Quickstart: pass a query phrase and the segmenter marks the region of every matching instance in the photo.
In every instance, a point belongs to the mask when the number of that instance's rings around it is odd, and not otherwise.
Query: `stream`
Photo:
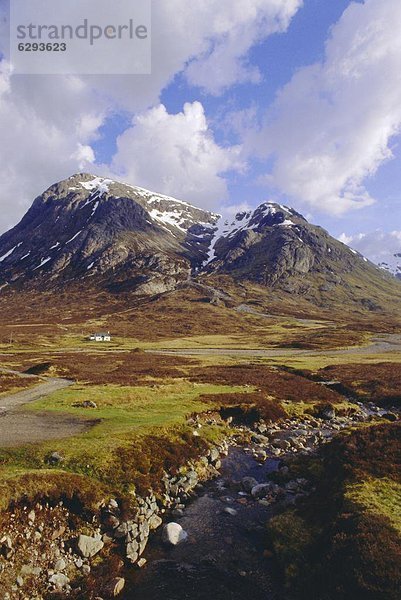
[[[222,463],[221,476],[205,485],[198,497],[191,502],[180,517],[174,517],[174,521],[178,522],[188,534],[188,541],[170,549],[161,544],[161,532],[155,533],[146,550],[147,566],[139,571],[132,571],[128,576],[127,587],[123,599],[130,600],[239,600],[251,598],[255,600],[270,600],[282,598],[279,583],[273,561],[263,557],[266,529],[266,523],[273,513],[273,506],[265,506],[248,498],[240,492],[242,477],[253,476],[258,482],[265,483],[269,473],[277,469],[279,461],[271,458],[262,465],[240,447],[233,447]],[[228,508],[233,509],[235,515],[224,511]]]
[[[227,457],[222,460],[220,474],[217,478],[198,487],[197,494],[184,510],[167,515],[165,522],[178,522],[189,536],[186,541],[174,547],[163,545],[160,529],[151,536],[145,553],[146,565],[141,569],[128,569],[125,575],[127,584],[122,598],[128,600],[285,600],[277,564],[266,553],[266,524],[284,504],[293,504],[308,497],[310,482],[304,479],[292,480],[280,487],[269,481],[269,475],[280,468],[282,460],[295,454],[312,455],[320,445],[326,443],[341,430],[385,415],[387,411],[368,403],[363,405],[357,401],[354,414],[340,417],[331,409],[322,418],[314,417],[294,418],[262,428],[263,433],[252,433],[252,444],[245,446],[231,446]],[[252,491],[246,488],[244,480],[248,477],[253,478]],[[400,417],[398,410],[396,415],[388,415],[392,420]],[[259,482],[266,489],[257,491]],[[331,387],[335,382],[321,382]]]

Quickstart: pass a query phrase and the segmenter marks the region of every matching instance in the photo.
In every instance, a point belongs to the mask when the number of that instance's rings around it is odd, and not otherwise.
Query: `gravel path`
[[[2,372],[8,372],[23,378],[35,379],[42,382],[35,386],[19,392],[0,397],[0,447],[13,447],[28,443],[32,443],[71,436],[86,431],[96,423],[96,421],[78,418],[67,415],[47,412],[39,413],[22,410],[25,405],[48,396],[60,390],[71,386],[74,382],[67,379],[57,378],[41,379],[15,371],[1,369]]]
[[[49,395],[57,391],[68,387],[75,382],[66,379],[50,378],[42,383],[34,387],[12,394],[0,397],[0,416],[18,407],[40,399]],[[14,371],[7,371],[21,376],[24,377],[24,375]]]
[[[197,356],[212,355],[241,356],[248,357],[257,356],[270,358],[288,356],[294,357],[299,356],[324,356],[351,355],[376,354],[384,354],[390,352],[401,352],[401,335],[397,334],[390,334],[373,338],[371,344],[366,346],[355,346],[343,349],[323,350],[307,350],[287,348],[247,349],[213,348],[199,348],[146,350],[146,352],[158,354],[162,354],[178,356]]]

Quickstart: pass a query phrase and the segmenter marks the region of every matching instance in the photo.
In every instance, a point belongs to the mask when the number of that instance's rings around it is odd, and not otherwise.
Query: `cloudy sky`
[[[115,178],[180,198],[216,211],[229,211],[231,206],[255,206],[268,199],[287,203],[370,257],[381,261],[386,253],[401,252],[401,150],[399,146],[401,119],[401,0],[204,0],[196,4],[183,0],[153,0],[152,38],[153,42],[152,76],[13,76],[7,56],[7,1],[0,0],[0,203],[0,232],[17,223],[36,195],[56,181],[82,170]]]

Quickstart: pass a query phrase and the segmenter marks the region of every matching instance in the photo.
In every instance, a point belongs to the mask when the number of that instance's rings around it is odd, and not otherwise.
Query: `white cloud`
[[[78,170],[94,169],[91,147],[107,114],[123,109],[139,115],[136,132],[129,130],[125,139],[121,139],[121,152],[115,162],[140,181],[162,181],[161,167],[153,166],[159,177],[150,177],[154,156],[137,157],[136,167],[131,165],[132,157],[123,157],[124,147],[128,148],[131,142],[139,148],[138,136],[141,129],[151,127],[150,120],[160,113],[144,112],[158,105],[160,93],[174,78],[177,73],[185,73],[191,83],[214,93],[229,85],[260,77],[246,62],[246,56],[251,46],[271,33],[284,30],[301,5],[303,0],[208,0],[194,5],[185,0],[154,0],[152,29],[153,47],[153,76],[117,77],[9,76],[6,60],[0,61],[0,126],[2,134],[0,153],[0,200],[1,204],[0,231],[13,225],[37,195],[51,183]],[[223,198],[226,192],[225,183],[220,174],[236,162],[235,150],[219,148],[208,129],[202,133],[193,126],[198,144],[188,139],[189,149],[186,155],[183,146],[183,134],[175,124],[177,119],[166,117],[163,123],[166,134],[177,137],[177,145],[172,138],[166,142],[159,136],[159,143],[169,145],[174,157],[165,158],[164,168],[173,168],[173,172],[163,174],[172,180],[163,182],[164,187],[208,201],[212,195]],[[4,18],[7,2],[0,0],[0,33],[8,33]],[[189,112],[182,117],[185,127],[190,121]],[[6,45],[2,34],[0,44],[4,51]],[[179,150],[180,159],[173,153]],[[204,190],[210,185],[209,195]],[[202,120],[198,113],[197,124]]]
[[[102,118],[99,106],[94,106],[86,89],[78,88],[68,77],[58,81],[58,85],[54,89],[47,78],[42,83],[43,89],[39,91],[37,81],[29,85],[30,78],[11,77],[7,62],[0,63],[0,126],[1,134],[0,157],[0,197],[2,209],[0,219],[0,231],[11,227],[26,210],[34,198],[52,183],[88,166],[94,159],[93,151],[88,143],[96,134],[98,125]],[[57,110],[53,102],[61,102]],[[66,98],[70,104],[64,105]]]
[[[395,230],[387,233],[379,229],[372,232],[349,235],[343,233],[339,238],[339,240],[354,249],[359,251],[363,255],[369,258],[373,262],[377,264],[386,263],[395,270],[396,266],[401,263],[401,257],[394,256],[401,253],[401,230]]]
[[[240,147],[222,148],[215,142],[207,122],[202,104],[198,102],[185,104],[183,112],[170,115],[163,104],[135,117],[132,126],[119,137],[117,142],[118,150],[111,167],[111,175],[117,175],[125,181],[169,195],[184,199],[198,205],[211,208],[227,197],[226,181],[221,175],[231,169],[242,169],[243,165],[240,159]]]
[[[339,21],[333,28],[327,44],[324,62],[300,69],[278,95],[256,144],[261,151],[274,157],[275,162],[268,181],[282,192],[319,210],[335,214],[341,214],[351,209],[366,206],[374,202],[364,184],[367,178],[375,173],[381,164],[392,157],[391,140],[400,133],[401,117],[401,38],[396,32],[401,29],[401,4],[399,0],[367,0],[363,3],[351,3]]]
[[[261,76],[259,70],[248,63],[245,57],[252,46],[274,33],[284,32],[288,27],[292,18],[303,4],[303,0],[245,0],[218,0],[205,3],[204,19],[207,26],[212,25],[205,51],[191,62],[186,69],[186,76],[191,84],[199,86],[212,93],[218,94],[228,86],[239,83],[259,83]],[[202,27],[202,22],[199,22],[199,15],[189,3],[188,6],[198,27]]]

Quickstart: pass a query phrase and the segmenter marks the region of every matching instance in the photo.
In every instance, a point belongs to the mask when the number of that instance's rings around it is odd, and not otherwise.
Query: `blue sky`
[[[115,178],[181,198],[220,212],[230,212],[243,205],[254,206],[267,199],[288,203],[316,222],[376,259],[382,253],[401,251],[401,153],[398,146],[401,123],[401,46],[398,33],[401,26],[401,4],[398,0],[208,0],[195,7],[182,0],[153,0],[153,75],[146,77],[17,77],[10,75],[6,57],[0,62],[0,128],[12,147],[1,156],[0,197],[6,209],[1,228],[12,225],[22,214],[34,196],[56,180],[80,169]]]

